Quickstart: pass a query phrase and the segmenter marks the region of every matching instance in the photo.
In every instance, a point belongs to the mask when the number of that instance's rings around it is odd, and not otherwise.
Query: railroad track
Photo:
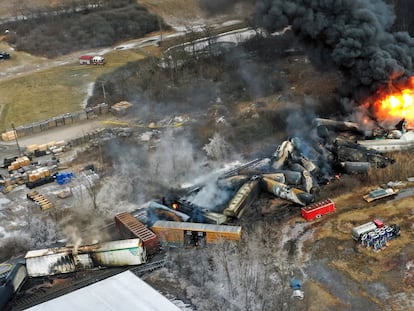
[[[145,275],[143,274],[148,273],[163,267],[165,266],[166,262],[165,258],[162,258],[162,259],[152,262],[148,263],[144,265],[137,266],[130,269],[128,269],[136,275],[139,276]]]
[[[70,281],[51,287],[40,287],[35,293],[28,295],[23,294],[15,296],[13,300],[7,306],[6,310],[13,311],[23,310],[55,298],[105,279],[125,271],[130,271],[139,277],[165,266],[166,262],[165,258],[163,257],[155,261],[144,264],[139,266],[116,268],[97,270],[90,271],[81,277],[72,276]]]

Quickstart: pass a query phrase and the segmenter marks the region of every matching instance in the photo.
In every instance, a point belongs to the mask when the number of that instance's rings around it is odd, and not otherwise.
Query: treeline
[[[168,28],[161,18],[148,12],[145,7],[137,5],[135,1],[123,0],[119,1],[103,1],[99,6],[91,4],[79,6],[74,5],[58,8],[48,8],[48,11],[42,11],[42,14],[27,15],[20,15],[16,20],[3,25],[9,32],[7,39],[17,50],[24,51],[34,55],[49,57],[54,57],[78,50],[109,46],[120,41],[141,37],[150,32],[158,30],[161,26],[164,30]]]

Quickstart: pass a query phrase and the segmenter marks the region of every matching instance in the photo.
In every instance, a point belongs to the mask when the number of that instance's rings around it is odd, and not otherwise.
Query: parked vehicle
[[[105,58],[101,56],[97,55],[94,56],[90,55],[83,55],[79,57],[79,62],[82,66],[83,64],[90,65],[104,65],[105,63]]]
[[[377,230],[377,225],[373,222],[375,221],[371,221],[353,228],[351,232],[352,232],[352,235],[353,239],[357,241],[361,241],[362,236],[367,233],[375,230],[376,228]]]
[[[376,200],[387,197],[395,195],[399,193],[399,189],[387,188],[386,189],[382,188],[378,188],[371,191],[367,194],[363,196],[364,200],[368,202],[369,203]]]

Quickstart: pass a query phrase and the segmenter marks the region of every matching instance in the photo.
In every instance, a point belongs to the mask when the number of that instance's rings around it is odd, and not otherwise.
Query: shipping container
[[[328,199],[323,201],[314,203],[310,205],[301,208],[301,213],[302,217],[309,221],[320,217],[325,214],[330,213],[335,211],[335,203],[330,199]]]
[[[157,235],[149,229],[142,223],[131,214],[127,212],[125,212],[115,216],[115,224],[121,237],[127,239],[133,238],[137,238],[141,239],[146,249],[148,255],[153,255],[159,251],[159,241]]]
[[[173,247],[190,246],[202,246],[206,244],[216,243],[225,240],[239,241],[241,238],[241,227],[239,226],[218,225],[198,223],[183,222],[165,221],[156,221],[152,227],[152,229],[157,235],[162,243]]]

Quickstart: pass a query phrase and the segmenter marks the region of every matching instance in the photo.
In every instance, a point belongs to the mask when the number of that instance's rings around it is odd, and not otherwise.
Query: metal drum
[[[368,240],[368,234],[365,233],[361,238],[361,242],[362,246],[366,246],[367,248],[367,241],[368,243],[367,238]]]
[[[379,235],[380,245],[381,247],[385,247],[386,245],[387,240],[386,237],[386,231],[383,229],[381,229]]]
[[[376,232],[372,231],[368,233],[367,241],[367,245],[366,246],[368,247],[373,246],[373,236],[376,234],[374,233]]]
[[[385,231],[386,231],[386,235],[387,241],[390,241],[393,237],[393,229],[391,227],[387,227]]]
[[[374,234],[372,237],[373,241],[373,245],[374,251],[377,251],[381,249],[380,240],[380,238],[378,234]]]

